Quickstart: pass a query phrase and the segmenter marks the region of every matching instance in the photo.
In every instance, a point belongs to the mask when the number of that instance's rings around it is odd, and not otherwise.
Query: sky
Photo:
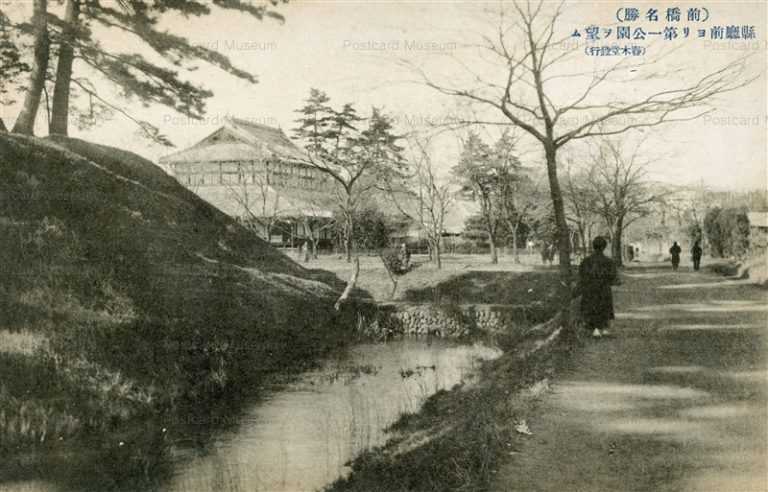
[[[384,108],[402,132],[420,128],[435,131],[430,125],[466,115],[469,109],[485,118],[499,119],[497,114],[474,107],[420,84],[416,66],[446,85],[468,87],[480,80],[498,82],[505,72],[504,67],[491,63],[475,47],[483,35],[495,34],[498,3],[458,1],[296,1],[279,7],[285,23],[218,11],[205,18],[166,17],[163,27],[228,56],[234,64],[259,76],[257,85],[248,84],[203,63],[185,76],[213,91],[204,120],[191,120],[164,107],[148,107],[119,100],[106,82],[97,88],[136,115],[155,124],[178,148],[162,148],[136,136],[134,123],[118,117],[92,130],[71,129],[74,136],[131,150],[156,162],[160,156],[187,147],[217,129],[227,115],[283,128],[289,135],[295,126],[296,110],[314,86],[327,92],[333,104],[353,102],[364,115],[374,106]],[[682,184],[703,184],[716,189],[766,189],[767,158],[766,65],[768,54],[766,2],[628,2],[614,0],[597,2],[570,1],[555,31],[557,37],[568,38],[560,49],[568,52],[556,73],[597,73],[619,59],[587,56],[583,39],[568,37],[575,30],[592,25],[616,31],[618,10],[633,7],[643,14],[650,8],[659,9],[661,22],[634,22],[647,30],[672,24],[663,19],[667,8],[680,7],[684,19],[688,8],[706,9],[711,17],[698,24],[683,22],[678,25],[709,30],[715,25],[755,25],[756,40],[735,40],[681,39],[640,43],[647,48],[644,55],[626,61],[637,66],[620,74],[621,81],[609,83],[594,92],[594,103],[605,104],[620,98],[632,98],[692,81],[736,58],[749,56],[746,76],[759,76],[752,84],[712,102],[713,112],[695,121],[667,125],[620,137],[626,140],[644,139],[649,175],[654,180]],[[433,161],[446,177],[456,161],[464,131],[442,133],[432,141]],[[549,94],[559,105],[575,100],[587,79],[566,78],[548,83]],[[144,52],[140,42],[126,35],[106,31],[101,37],[109,49]],[[541,166],[544,158],[537,143],[518,131],[520,152],[526,165]],[[3,10],[21,18],[28,14],[29,1],[0,0]],[[579,162],[586,141],[567,145],[559,156]],[[490,141],[498,137],[500,126],[481,127],[479,132]],[[7,125],[15,116],[17,107],[3,107],[2,114]],[[673,50],[662,61],[646,66],[640,64]],[[37,126],[44,135],[45,119],[42,111]],[[575,113],[566,123],[578,124],[583,117]],[[520,88],[519,98],[530,97],[525,88]],[[545,2],[545,10],[555,7],[553,2]]]

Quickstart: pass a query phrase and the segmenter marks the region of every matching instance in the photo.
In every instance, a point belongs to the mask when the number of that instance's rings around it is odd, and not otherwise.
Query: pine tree
[[[493,150],[480,137],[477,133],[470,132],[464,142],[458,163],[452,171],[462,188],[462,192],[480,205],[480,213],[490,246],[491,263],[498,264],[498,256],[496,248],[498,241],[498,231],[501,220],[500,209],[498,203],[498,174],[495,169]]]
[[[31,69],[27,64],[23,62],[16,37],[10,27],[10,20],[0,11],[0,105],[5,106],[9,106],[15,102],[12,96],[10,88],[18,83],[18,80],[23,73],[27,72]],[[5,124],[0,113],[0,131],[7,131]]]
[[[373,109],[366,128],[361,130],[359,126],[363,120],[352,104],[344,104],[339,111],[330,106],[327,94],[316,89],[311,89],[309,98],[305,101],[305,105],[297,111],[302,116],[296,121],[299,125],[294,131],[295,136],[302,141],[308,154],[308,163],[328,175],[337,187],[336,202],[343,220],[342,235],[347,261],[351,261],[353,239],[355,235],[355,217],[371,193],[381,189],[381,185],[391,178],[392,174],[403,168],[402,149],[397,143],[400,137],[394,134],[391,121],[377,107]]]
[[[47,18],[47,0],[34,0],[33,5],[32,27],[34,40],[33,51],[33,58],[27,90],[22,108],[13,127],[13,132],[31,135],[33,134],[35,120],[39,106],[48,66],[50,43]]]
[[[64,19],[59,19],[48,13],[50,20],[44,32],[52,39],[52,52],[45,55],[46,63],[55,57],[56,71],[51,112],[50,133],[67,135],[73,87],[87,95],[92,108],[94,99],[98,104],[133,120],[148,137],[165,144],[170,144],[152,124],[133,118],[125,109],[96,91],[91,77],[84,77],[83,65],[90,67],[93,73],[115,84],[120,94],[129,101],[137,100],[144,105],[159,104],[166,106],[188,117],[198,119],[205,114],[205,101],[214,94],[200,85],[182,79],[181,69],[194,71],[196,62],[208,63],[239,79],[252,83],[258,82],[256,76],[235,66],[226,56],[212,49],[194,45],[186,38],[160,29],[159,25],[164,15],[180,15],[184,17],[198,17],[210,14],[213,8],[237,11],[260,20],[268,17],[283,20],[281,15],[271,9],[280,2],[272,0],[260,6],[238,0],[214,0],[210,4],[191,0],[121,0],[117,2],[102,0],[66,0]],[[115,30],[129,34],[159,55],[164,61],[156,63],[138,53],[116,53],[103,47],[95,33],[111,33]],[[29,84],[28,97],[39,101],[43,86]],[[40,6],[36,11],[47,12],[45,0],[36,0]],[[24,105],[32,111],[36,114],[37,107]],[[46,72],[35,66],[34,73]],[[96,30],[91,27],[108,28]]]

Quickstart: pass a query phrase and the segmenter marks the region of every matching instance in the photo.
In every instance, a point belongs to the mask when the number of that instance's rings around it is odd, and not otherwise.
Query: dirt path
[[[768,306],[766,292],[742,283],[684,269],[674,273],[667,267],[642,267],[626,269],[623,285],[615,290],[617,315],[613,338],[590,341],[577,355],[573,369],[560,376],[550,392],[542,400],[534,416],[528,423],[533,434],[522,448],[512,453],[507,463],[500,468],[493,489],[500,491],[557,491],[580,492],[605,491],[682,491],[739,492],[768,490],[768,472],[766,464],[768,372],[766,362]]]

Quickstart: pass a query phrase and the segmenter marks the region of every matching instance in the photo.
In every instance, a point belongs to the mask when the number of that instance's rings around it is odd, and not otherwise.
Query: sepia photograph
[[[0,0],[0,492],[768,492],[768,1],[746,0]]]

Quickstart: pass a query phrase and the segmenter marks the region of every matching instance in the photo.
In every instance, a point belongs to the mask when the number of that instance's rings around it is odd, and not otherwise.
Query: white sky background
[[[489,19],[482,10],[498,6],[494,3],[462,2],[369,2],[357,1],[299,1],[278,7],[287,20],[283,25],[269,18],[260,22],[248,16],[224,11],[202,18],[168,19],[163,26],[229,56],[234,64],[257,75],[260,83],[251,86],[204,64],[186,76],[215,92],[208,104],[206,120],[192,121],[163,107],[142,108],[139,104],[128,105],[134,114],[153,123],[175,143],[178,149],[159,148],[136,136],[134,124],[120,117],[86,133],[71,128],[72,136],[131,150],[156,161],[159,156],[189,146],[219,127],[224,116],[231,115],[282,128],[290,135],[298,109],[312,86],[328,92],[334,105],[352,101],[364,115],[372,105],[383,107],[406,131],[411,123],[439,122],[462,111],[455,100],[412,81],[417,77],[397,63],[400,58],[421,65],[442,82],[461,84],[468,80],[461,61],[488,79],[503,77],[504,71],[482,62],[472,44],[477,42],[477,33],[488,32]],[[712,188],[766,189],[766,30],[766,2],[682,2],[570,1],[555,37],[565,36],[590,24],[615,27],[615,12],[619,7],[658,8],[662,19],[667,7],[691,7],[707,7],[713,17],[701,26],[708,29],[713,25],[756,25],[757,41],[711,41],[703,39],[660,41],[648,46],[647,59],[674,46],[678,51],[652,70],[641,67],[627,76],[626,82],[595,93],[601,103],[610,100],[619,92],[632,93],[677,86],[683,81],[695,79],[737,57],[752,53],[750,73],[762,75],[753,84],[716,102],[717,112],[697,121],[656,127],[647,138],[648,154],[655,158],[649,169],[652,178],[680,184],[697,183],[701,179]],[[435,162],[446,173],[457,160],[456,136],[446,136],[435,141]],[[606,61],[583,55],[583,45],[571,44],[576,51],[562,67],[564,72],[591,71]],[[565,83],[552,82],[550,93],[555,102],[570,102],[578,92],[578,81],[570,80]],[[118,50],[145,52],[130,36],[115,33],[104,44]],[[524,137],[520,144],[526,165],[539,165],[543,160],[538,148]],[[5,0],[2,8],[17,19],[32,9],[27,1]],[[681,71],[661,81],[647,82],[643,77],[675,68]],[[408,49],[406,43],[432,43],[436,49]],[[3,108],[6,125],[15,117],[17,108]],[[560,156],[578,152],[578,147],[567,145]],[[496,127],[484,133],[490,139],[499,134]],[[41,116],[38,133],[44,135],[45,119]],[[112,91],[106,83],[102,88],[107,95]],[[636,24],[647,28],[653,25],[645,22]],[[659,21],[659,30],[668,23]]]

